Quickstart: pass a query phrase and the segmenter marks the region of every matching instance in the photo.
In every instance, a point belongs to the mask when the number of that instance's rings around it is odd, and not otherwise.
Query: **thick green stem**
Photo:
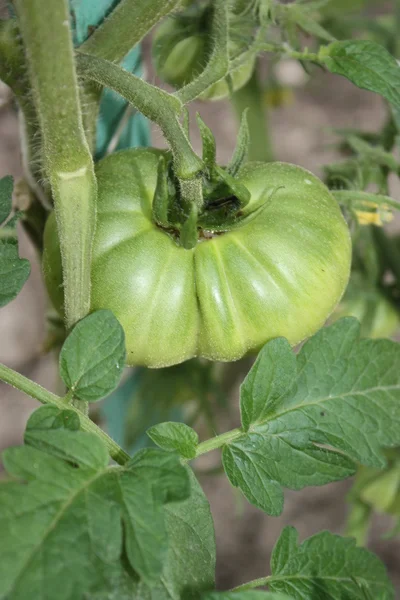
[[[255,68],[252,76],[248,83],[231,96],[231,101],[239,122],[244,110],[248,107],[247,117],[247,121],[249,132],[249,145],[247,158],[251,161],[262,161],[269,162],[273,160],[273,155],[272,142],[269,133],[269,127],[267,111],[263,97],[263,91],[260,85],[257,68]]]
[[[72,410],[79,416],[81,430],[93,433],[99,437],[106,445],[110,455],[118,464],[123,465],[130,459],[129,455],[101,429],[78,409],[68,402],[69,398],[62,398],[52,393],[31,380],[0,363],[0,380],[12,386],[22,392],[44,404],[50,404],[62,410]]]
[[[117,92],[129,102],[144,115],[157,124],[161,129],[170,146],[174,159],[176,175],[181,179],[192,179],[202,168],[202,161],[194,152],[186,135],[179,121],[179,116],[182,110],[182,104],[178,99],[164,91],[148,83],[110,62],[96,57],[83,54],[79,52],[77,56],[77,64],[80,74],[85,78],[92,80]]]
[[[14,0],[26,53],[32,89],[42,135],[45,173],[49,180],[54,200],[62,258],[64,283],[66,322],[68,329],[88,313],[90,306],[90,273],[91,251],[95,220],[96,183],[91,155],[84,134],[69,23],[69,11],[67,0],[54,0],[50,3],[46,0]]]

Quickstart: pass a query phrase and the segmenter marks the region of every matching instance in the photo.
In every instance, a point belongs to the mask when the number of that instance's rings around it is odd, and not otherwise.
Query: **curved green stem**
[[[214,42],[213,50],[209,61],[206,67],[197,78],[179,90],[175,95],[184,105],[191,102],[212,85],[227,75],[229,68],[228,37],[228,13],[229,3],[225,0],[214,0],[213,6],[214,14],[211,35]]]
[[[23,392],[32,398],[37,400],[43,404],[50,404],[62,410],[68,409],[73,411],[79,416],[81,430],[93,433],[99,437],[106,445],[110,455],[118,464],[123,465],[130,459],[129,455],[101,429],[79,410],[69,402],[69,397],[62,398],[54,394],[31,380],[0,363],[0,380]]]
[[[77,52],[77,64],[80,74],[85,78],[92,80],[117,92],[129,102],[144,115],[157,124],[161,129],[170,146],[174,158],[176,174],[181,179],[189,179],[195,176],[202,168],[202,162],[193,150],[187,137],[179,121],[179,116],[182,110],[182,103],[174,96],[148,83],[110,62],[97,57]]]
[[[121,0],[105,20],[79,48],[82,52],[117,63],[121,62],[133,47],[137,45],[159,20],[168,14],[179,5],[179,0],[129,0]],[[81,87],[82,101],[85,105],[84,124],[89,142],[93,145],[94,141],[102,87],[87,81]]]

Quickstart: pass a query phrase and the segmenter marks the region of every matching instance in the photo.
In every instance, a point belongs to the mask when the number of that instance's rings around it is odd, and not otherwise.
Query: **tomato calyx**
[[[197,113],[196,117],[202,140],[202,156],[203,168],[196,176],[196,181],[188,182],[188,190],[185,190],[185,197],[181,192],[182,181],[175,175],[173,162],[169,154],[160,155],[157,182],[153,202],[153,219],[156,224],[175,239],[177,243],[188,249],[195,247],[199,240],[210,239],[215,233],[219,235],[243,224],[252,218],[252,213],[258,213],[260,206],[254,205],[250,211],[245,209],[250,201],[250,193],[240,180],[240,170],[247,157],[249,135],[245,110],[242,117],[237,143],[230,163],[225,167],[219,166],[216,161],[216,143],[213,133]],[[195,204],[194,196],[191,192],[191,184],[202,201]],[[262,198],[261,205],[265,204]]]
[[[161,155],[159,160],[157,184],[153,200],[153,220],[158,227],[173,238],[179,244],[187,248],[194,247],[198,241],[203,241],[227,231],[248,219],[251,213],[243,211],[250,199],[250,194],[246,187],[238,180],[227,172],[227,168],[223,168],[217,165],[206,166],[199,175],[203,192],[203,204],[201,208],[189,205],[181,198],[179,181],[174,173],[172,162]]]

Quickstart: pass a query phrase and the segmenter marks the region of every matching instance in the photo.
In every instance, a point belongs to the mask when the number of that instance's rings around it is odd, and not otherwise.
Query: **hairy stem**
[[[109,16],[84,43],[80,46],[80,50],[85,53],[114,62],[120,62],[129,51],[142,40],[145,35],[151,30],[154,25],[173,10],[180,4],[180,0],[136,0],[121,0]]]
[[[117,92],[143,114],[160,127],[171,148],[174,158],[176,175],[181,179],[191,179],[202,169],[202,162],[193,150],[187,137],[178,119],[182,109],[182,104],[178,99],[164,91],[146,82],[114,64],[106,60],[77,52],[77,64],[80,74],[85,78],[92,80]]]
[[[69,403],[70,397],[61,398],[31,380],[0,363],[0,380],[12,386],[22,392],[44,404],[50,404],[62,410],[72,410],[79,416],[81,430],[96,434],[106,445],[110,455],[118,464],[123,465],[130,459],[129,455],[100,428],[92,421],[73,405]]]
[[[31,84],[42,136],[45,173],[49,180],[54,200],[62,258],[64,283],[66,322],[68,329],[88,313],[90,306],[90,265],[92,241],[95,224],[96,183],[91,155],[84,134],[69,23],[69,11],[67,0],[53,0],[50,4],[45,0],[14,0],[26,53]]]
[[[121,0],[112,12],[87,40],[79,47],[82,52],[117,63],[121,62],[133,47],[137,45],[159,20],[179,5],[180,0],[130,0]],[[81,88],[82,100],[85,106],[84,123],[88,139],[93,146],[96,132],[96,123],[98,115],[102,86],[97,85],[90,81],[86,81]]]
[[[206,67],[198,77],[185,86],[175,93],[184,105],[191,102],[212,85],[226,76],[229,70],[228,35],[228,13],[229,3],[225,0],[213,0],[214,15],[211,34],[214,41],[213,51]]]
[[[39,151],[41,145],[36,110],[30,97],[29,82],[26,70],[25,59],[18,29],[16,19],[0,20],[0,77],[12,90],[17,100],[20,111],[19,117],[22,157],[22,163],[25,179],[43,206],[50,208],[50,203],[40,183],[42,178]]]

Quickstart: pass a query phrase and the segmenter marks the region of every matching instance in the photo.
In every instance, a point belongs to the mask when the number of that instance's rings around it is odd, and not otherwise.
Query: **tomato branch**
[[[226,444],[232,441],[241,435],[243,435],[243,431],[239,428],[237,428],[230,431],[224,433],[220,435],[214,437],[199,444],[196,449],[196,458],[204,454],[220,448]]]
[[[0,363],[0,380],[23,392],[32,398],[44,404],[50,404],[62,410],[72,410],[79,416],[81,430],[96,434],[106,445],[110,455],[118,464],[123,465],[130,459],[129,455],[99,427],[72,404],[68,403],[69,397],[63,398],[56,395],[19,373],[9,368]]]
[[[80,74],[85,78],[90,79],[117,92],[145,116],[158,125],[161,129],[170,146],[174,158],[176,174],[181,179],[192,179],[202,168],[202,162],[192,148],[179,119],[183,106],[179,99],[168,93],[146,82],[116,65],[106,60],[77,52],[77,64]]]
[[[117,63],[121,62],[133,47],[137,45],[156,23],[179,5],[180,0],[153,0],[149,4],[148,0],[122,0],[105,20],[79,48],[82,52]],[[102,88],[87,81],[82,87],[82,96],[85,107],[84,122],[89,141],[95,138],[96,125]]]

